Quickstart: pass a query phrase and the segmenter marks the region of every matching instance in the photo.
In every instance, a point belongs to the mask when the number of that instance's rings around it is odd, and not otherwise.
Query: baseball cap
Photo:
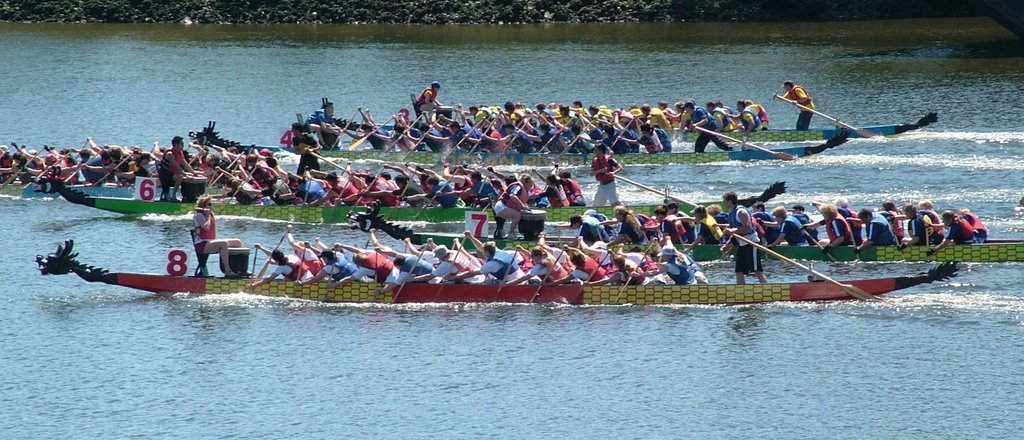
[[[441,88],[441,86],[439,82],[438,81],[434,81],[431,83],[431,87],[434,88]]]
[[[661,256],[675,256],[676,254],[676,249],[672,247],[663,247],[659,254]]]
[[[605,242],[601,241],[596,241],[592,246],[593,248],[602,249],[607,249],[607,245]]]
[[[272,155],[271,151],[268,149],[264,148],[259,151],[259,155],[264,156],[268,156]]]
[[[444,260],[446,259],[448,255],[448,251],[449,251],[447,247],[443,245],[438,245],[433,251],[435,256],[440,260]]]

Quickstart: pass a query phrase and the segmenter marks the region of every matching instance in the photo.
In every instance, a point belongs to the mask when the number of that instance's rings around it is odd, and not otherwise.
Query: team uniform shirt
[[[874,215],[872,219],[866,224],[866,238],[871,241],[873,245],[881,246],[896,245],[895,235],[886,219],[880,215]]]
[[[789,245],[806,245],[807,243],[800,220],[793,216],[787,216],[781,225],[780,234]]]

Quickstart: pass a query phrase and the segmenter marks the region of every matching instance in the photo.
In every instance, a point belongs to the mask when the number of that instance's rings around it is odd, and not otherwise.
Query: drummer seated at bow
[[[326,149],[331,149],[337,147],[342,130],[337,124],[333,117],[334,113],[334,104],[323,97],[321,108],[311,113],[307,118],[305,122],[311,131],[316,134],[319,140],[319,145]]]
[[[455,281],[467,279],[481,274],[487,276],[487,284],[501,284],[510,279],[518,279],[525,274],[520,268],[519,264],[523,258],[516,252],[497,249],[495,242],[491,241],[483,244],[468,231],[464,233],[466,239],[470,240],[479,253],[483,256],[484,264],[478,269],[464,272],[450,278]]]
[[[687,255],[677,251],[669,237],[665,237],[660,244],[657,254],[659,258],[657,268],[643,273],[643,277],[651,279],[651,284],[678,285],[708,284],[708,280],[701,267],[697,262]]]
[[[944,240],[939,244],[927,252],[929,256],[939,251],[946,247],[953,245],[959,245],[976,244],[974,226],[970,222],[960,215],[950,210],[946,210],[941,215],[941,220],[946,229],[944,236]]]
[[[237,248],[242,246],[241,240],[235,238],[227,239],[217,239],[216,219],[213,209],[212,198],[208,195],[202,195],[197,199],[193,220],[193,227],[192,231],[194,248],[200,260],[199,276],[207,276],[204,255],[218,254],[222,265],[225,276],[233,277],[242,275],[232,271],[228,263],[230,248]]]

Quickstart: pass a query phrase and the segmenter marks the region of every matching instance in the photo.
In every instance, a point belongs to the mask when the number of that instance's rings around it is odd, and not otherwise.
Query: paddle
[[[499,302],[501,292],[507,283],[507,279],[509,274],[511,273],[517,268],[516,263],[516,258],[520,255],[518,251],[513,251],[513,256],[511,262],[510,262],[502,279],[497,290],[494,300],[491,302]],[[496,250],[496,252],[501,252],[500,250]]]
[[[744,141],[713,131],[697,126],[691,127],[701,132],[715,136],[724,139],[739,143],[745,147],[749,147],[759,151],[771,154],[777,158],[784,160],[794,160],[798,157],[791,154],[772,150]]]
[[[434,194],[430,199],[417,213],[413,220],[418,220],[419,218],[426,209],[431,206],[441,192],[441,190],[437,190]],[[411,181],[406,184],[408,185],[413,184]]]
[[[632,279],[635,275],[637,271],[641,271],[640,270],[639,264],[627,277],[624,283],[617,294],[615,299],[614,304],[618,304],[620,298],[622,294],[626,289]],[[656,240],[651,240],[648,245],[645,249],[643,253],[645,256],[648,255],[653,244],[657,242]],[[621,253],[621,248],[619,250]]]
[[[91,186],[100,186],[103,182],[106,179],[126,162],[130,157],[126,155],[118,164],[99,179]]]
[[[371,127],[371,132],[349,145],[348,151],[353,151],[361,145],[372,136],[376,133],[377,127]],[[386,121],[384,125],[387,125],[388,122],[395,120],[394,114],[388,121]]]
[[[225,174],[230,174],[228,170],[229,170],[240,160],[243,155],[242,153],[238,153],[235,159],[230,162],[227,167],[223,169],[222,173],[215,176],[213,181],[209,183],[208,187],[213,188],[218,181],[219,181],[221,176]]]
[[[855,286],[847,284],[843,284],[838,281],[811,268],[784,256],[760,244],[738,234],[732,234],[731,236],[736,238],[753,246],[758,249],[767,253],[778,259],[805,270],[814,275],[822,279],[840,287],[849,295],[855,298],[863,300],[880,300],[879,298]]]
[[[273,258],[268,258],[261,270],[255,278],[257,281],[263,278]],[[285,234],[281,238],[276,246],[275,245],[274,251],[278,250],[287,236],[292,230],[292,225],[287,225]]]
[[[387,153],[398,144],[398,143],[419,120],[423,115],[424,113],[419,114],[412,122],[406,126],[406,131],[401,135],[391,142],[384,147],[382,151],[385,153]],[[410,152],[415,150],[415,145],[410,151]],[[397,126],[397,120],[396,123]]]
[[[822,113],[800,104],[793,100],[788,99],[773,92],[773,98],[789,103],[804,111],[809,111],[834,123],[839,126],[852,130],[862,137],[867,138],[871,138],[876,136],[876,134],[870,131],[852,126],[843,122],[838,119]]]
[[[632,185],[659,195],[664,195],[665,197],[688,206],[695,208],[700,205],[696,203],[692,202],[676,197],[667,195],[667,192],[663,192],[651,187],[632,180],[618,175],[615,175],[616,178]]]
[[[540,281],[538,289],[534,293],[528,303],[533,303],[536,298],[540,293],[544,286],[544,282],[543,277]],[[560,260],[565,253],[567,245],[563,245],[561,250],[558,256],[554,260],[554,264],[558,265]],[[557,237],[557,242],[561,242],[562,234],[561,229]]]

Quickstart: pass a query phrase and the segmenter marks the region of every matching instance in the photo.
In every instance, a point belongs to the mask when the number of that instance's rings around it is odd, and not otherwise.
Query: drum
[[[184,178],[181,185],[181,192],[182,202],[187,203],[195,203],[199,196],[203,195],[205,192],[207,182],[205,178]]]
[[[542,232],[543,232],[546,219],[546,211],[535,209],[521,211],[521,219],[518,226],[519,231],[523,236],[525,240],[537,240]]]
[[[247,274],[249,261],[250,249],[248,248],[229,248],[228,252],[229,256],[227,264],[228,264],[232,272],[239,274]],[[221,260],[221,268],[222,272],[225,272],[225,262]]]

